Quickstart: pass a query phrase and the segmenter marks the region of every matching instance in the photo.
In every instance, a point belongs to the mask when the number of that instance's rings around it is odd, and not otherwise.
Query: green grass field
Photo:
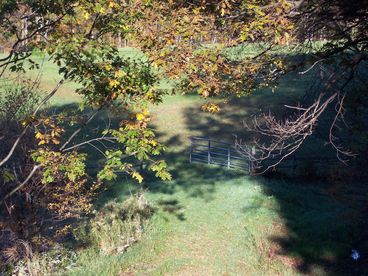
[[[62,274],[73,275],[295,275],[303,274],[314,275],[353,275],[362,268],[351,260],[350,253],[358,244],[359,230],[356,225],[362,216],[360,210],[367,189],[363,182],[353,186],[339,185],[333,183],[275,179],[247,176],[241,172],[211,166],[188,164],[188,137],[194,135],[210,137],[217,140],[233,141],[235,134],[240,136],[244,133],[240,122],[249,115],[270,110],[277,110],[281,104],[297,102],[310,82],[295,75],[282,80],[275,94],[268,90],[257,91],[254,95],[223,105],[220,113],[212,115],[202,113],[199,108],[205,100],[196,96],[168,95],[161,105],[151,107],[152,126],[157,132],[160,140],[167,145],[167,151],[164,155],[169,164],[173,177],[172,182],[161,182],[148,175],[142,186],[123,177],[112,183],[107,183],[107,189],[95,203],[98,208],[111,201],[123,202],[131,194],[142,189],[155,208],[152,219],[147,223],[141,241],[119,256],[101,256],[95,247],[78,248],[76,262],[73,267]],[[62,108],[68,104],[79,102],[79,96],[74,94],[75,84],[69,83],[62,88],[50,105]],[[59,78],[56,67],[49,62],[44,62],[41,88],[48,91]],[[308,146],[304,151],[321,150],[315,146]],[[137,55],[134,51],[128,50],[125,55]]]
[[[168,148],[165,157],[168,161],[174,177],[172,182],[161,182],[148,177],[142,186],[156,210],[152,219],[146,227],[142,240],[120,256],[100,256],[95,249],[83,250],[71,275],[211,275],[297,275],[301,274],[328,275],[343,271],[351,262],[349,254],[354,245],[355,235],[357,231],[354,218],[360,217],[359,209],[362,199],[350,203],[349,199],[339,200],[329,192],[335,188],[328,183],[275,180],[259,177],[249,177],[242,173],[213,166],[191,165],[188,161],[188,135],[209,136],[231,141],[234,129],[238,129],[239,119],[258,107],[257,97],[267,106],[267,100],[271,104],[273,94],[269,91],[263,91],[264,101],[261,95],[244,99],[243,106],[239,103],[227,106],[222,113],[215,115],[205,115],[199,111],[202,100],[195,97],[177,96],[168,97],[163,104],[153,108],[153,125]],[[141,187],[127,180],[121,180],[111,184],[110,189],[98,200],[98,207],[112,200],[122,201]],[[356,198],[360,192],[365,190],[363,184],[356,187],[339,187],[338,194],[345,194],[349,191],[351,198]],[[280,94],[275,96],[275,101],[281,98]]]

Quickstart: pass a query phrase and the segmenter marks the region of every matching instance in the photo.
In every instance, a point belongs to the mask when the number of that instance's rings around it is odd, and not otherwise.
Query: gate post
[[[190,165],[192,162],[192,157],[193,145],[193,141],[190,137],[190,158],[189,156]]]
[[[228,154],[227,159],[228,157],[227,164],[227,168],[230,168],[231,158],[231,149],[229,145],[227,150],[228,152]]]
[[[209,138],[208,143],[208,164],[212,163],[211,162],[211,157],[210,153],[211,149],[211,141]]]

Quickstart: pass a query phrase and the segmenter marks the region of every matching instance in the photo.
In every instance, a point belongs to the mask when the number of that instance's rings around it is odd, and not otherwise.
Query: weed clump
[[[124,203],[115,202],[111,202],[102,207],[96,214],[94,218],[90,223],[86,223],[77,228],[74,234],[77,240],[85,244],[89,244],[94,246],[99,249],[100,254],[105,255],[121,254],[128,248],[135,243],[140,240],[143,230],[144,223],[151,217],[153,210],[151,206],[142,193],[129,197]]]

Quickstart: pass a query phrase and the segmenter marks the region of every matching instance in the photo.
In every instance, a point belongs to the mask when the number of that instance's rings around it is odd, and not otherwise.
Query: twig
[[[10,197],[11,196],[26,184],[28,184],[27,183],[38,169],[42,166],[40,165],[35,165],[31,171],[28,175],[26,179],[19,185],[16,187],[1,200],[3,201]]]
[[[321,59],[313,63],[313,65],[311,66],[306,70],[298,73],[298,74],[303,75],[307,73],[315,67],[315,65],[316,65],[321,62],[325,60],[324,58],[322,59]]]
[[[95,141],[107,141],[113,143],[115,142],[112,140],[116,140],[116,138],[114,137],[107,137],[101,136],[103,137],[96,138],[86,141],[80,143],[72,146],[68,148],[64,148],[64,149],[60,151],[64,152],[69,151],[75,148],[82,146],[86,144],[89,144]]]

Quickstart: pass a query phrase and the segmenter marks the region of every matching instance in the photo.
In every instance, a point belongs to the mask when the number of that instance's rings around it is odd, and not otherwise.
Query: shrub
[[[31,114],[36,106],[41,102],[41,94],[38,90],[38,83],[30,80],[23,80],[16,83],[6,81],[1,85],[0,90],[1,90],[0,97],[0,121],[2,125],[9,123],[13,123],[22,120]]]

